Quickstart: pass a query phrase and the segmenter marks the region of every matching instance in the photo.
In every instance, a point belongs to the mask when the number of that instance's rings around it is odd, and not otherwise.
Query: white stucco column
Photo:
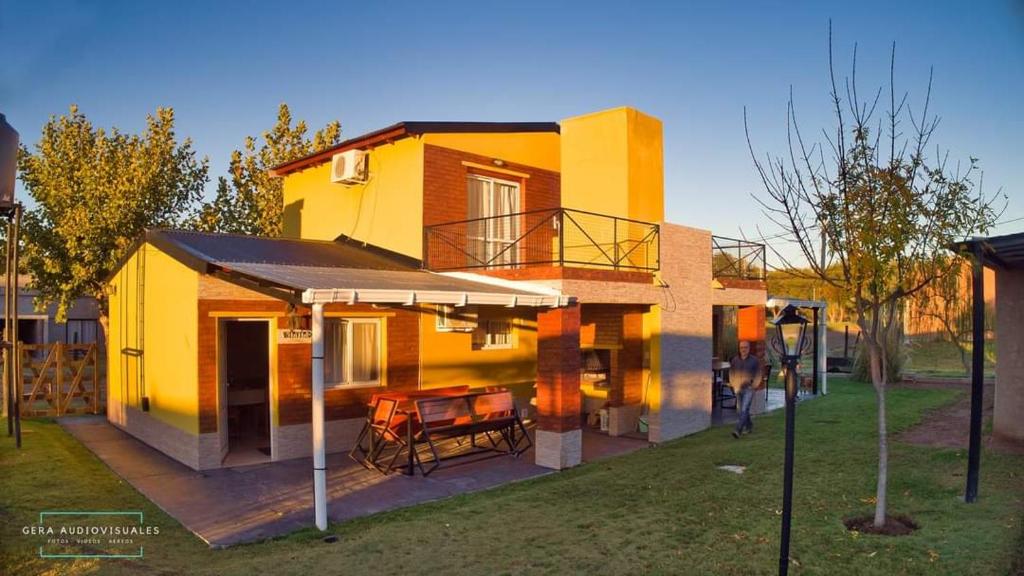
[[[312,304],[312,428],[314,495],[315,520],[317,528],[322,531],[327,530],[325,444],[324,435],[324,358],[323,327],[323,304]]]

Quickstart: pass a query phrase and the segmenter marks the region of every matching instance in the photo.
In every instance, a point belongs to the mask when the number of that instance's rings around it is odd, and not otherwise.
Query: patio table
[[[406,420],[407,460],[403,474],[410,476],[415,475],[414,463],[415,449],[413,429],[417,421],[417,415],[415,407],[415,400],[454,396],[462,396],[469,393],[469,386],[453,386],[441,388],[424,390],[384,392],[372,395],[370,402],[371,407],[381,398],[395,401],[397,405],[396,413],[405,416]]]

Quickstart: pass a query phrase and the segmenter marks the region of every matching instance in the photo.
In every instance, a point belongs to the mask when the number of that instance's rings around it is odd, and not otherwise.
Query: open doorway
[[[270,366],[269,347],[270,323],[266,320],[225,319],[221,321],[219,365],[220,386],[219,403],[219,427],[223,462],[224,466],[236,466],[267,461],[271,460],[270,419]]]

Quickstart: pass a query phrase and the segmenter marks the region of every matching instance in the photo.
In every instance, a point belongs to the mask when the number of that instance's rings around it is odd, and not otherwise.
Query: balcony
[[[766,246],[763,244],[719,236],[712,236],[712,255],[713,277],[717,279],[732,279],[764,282],[766,278]]]
[[[526,268],[545,268],[560,267],[650,273],[659,270],[660,232],[657,224],[565,208],[532,211],[432,225],[424,227],[424,268],[437,271],[466,270],[518,270]]]

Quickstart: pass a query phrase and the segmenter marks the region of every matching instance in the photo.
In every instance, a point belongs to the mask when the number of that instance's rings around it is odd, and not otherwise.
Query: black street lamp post
[[[772,342],[774,350],[779,354],[786,368],[785,389],[785,449],[783,505],[779,565],[779,574],[783,576],[788,573],[792,502],[796,391],[797,387],[797,364],[801,355],[809,342],[806,338],[808,320],[792,305],[787,305],[773,321],[776,331],[776,335]]]

